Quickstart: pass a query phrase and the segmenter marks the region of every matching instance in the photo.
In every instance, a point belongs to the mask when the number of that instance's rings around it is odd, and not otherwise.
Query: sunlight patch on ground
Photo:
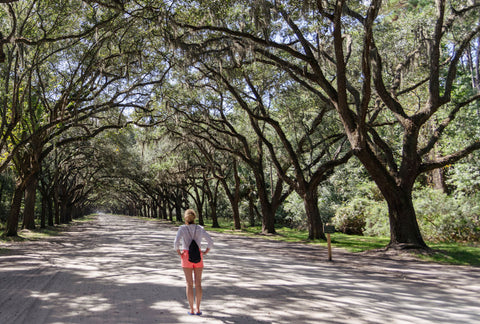
[[[177,308],[184,307],[184,304],[180,302],[172,300],[170,301],[162,301],[156,302],[150,306],[150,308],[158,310],[166,310],[173,309]]]
[[[46,300],[50,300],[56,298],[61,294],[57,293],[42,293],[38,291],[32,291],[30,295],[30,297],[39,298],[37,299]]]
[[[88,296],[82,296],[78,297],[71,301],[67,301],[67,305],[72,309],[76,309],[77,311],[82,310],[89,312],[97,312],[108,311],[112,306],[108,303],[108,299],[102,297],[98,295],[90,295]]]
[[[203,316],[187,316],[188,304],[185,295],[185,280],[179,259],[172,247],[175,232],[174,228],[128,218],[115,218],[104,215],[95,223],[78,225],[81,230],[69,232],[68,237],[54,238],[46,243],[33,242],[16,244],[18,252],[0,256],[0,318],[6,323],[98,323],[107,324],[130,323],[240,323],[377,323],[414,324],[451,323],[467,324],[475,322],[479,307],[478,298],[479,274],[469,268],[440,266],[371,258],[352,260],[349,254],[335,262],[326,262],[321,248],[308,247],[306,252],[297,246],[290,248],[282,243],[273,243],[262,240],[251,241],[212,234],[216,245],[205,261],[202,308]],[[235,249],[241,242],[242,250]]]
[[[61,301],[62,305],[64,306],[64,310],[71,309],[70,315],[77,315],[81,313],[98,312],[103,312],[108,311],[112,307],[110,303],[109,304],[107,299],[97,294],[85,296],[79,296],[72,299],[68,297],[63,297],[58,293],[43,293],[39,291],[31,291],[30,297],[47,302],[57,301]],[[66,312],[67,315],[70,312]]]

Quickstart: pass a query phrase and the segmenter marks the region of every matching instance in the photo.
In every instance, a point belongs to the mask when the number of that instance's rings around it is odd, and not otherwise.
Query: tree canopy
[[[474,1],[287,1],[167,1],[151,0],[123,1],[34,1],[1,1],[0,60],[0,97],[2,108],[0,172],[10,186],[1,184],[2,213],[8,235],[16,235],[21,218],[25,228],[35,228],[35,219],[41,219],[41,225],[66,222],[79,215],[96,210],[181,220],[181,211],[191,205],[198,211],[201,224],[206,216],[218,227],[218,217],[232,218],[235,229],[261,222],[264,234],[274,234],[276,225],[307,227],[310,239],[324,239],[323,224],[335,221],[344,231],[385,233],[379,224],[385,224],[391,248],[427,248],[423,237],[440,228],[447,223],[456,223],[446,212],[432,211],[425,214],[417,194],[433,188],[443,196],[429,195],[435,200],[460,199],[467,205],[476,200],[479,191],[480,61],[480,4]],[[469,239],[479,235],[478,209],[460,214],[454,233],[470,232]],[[453,233],[444,239],[466,236]]]

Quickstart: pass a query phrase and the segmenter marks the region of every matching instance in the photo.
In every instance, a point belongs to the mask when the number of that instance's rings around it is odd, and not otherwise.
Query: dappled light
[[[0,0],[0,131],[0,324],[163,323],[474,323],[480,313],[480,87],[480,1],[268,1],[159,1],[54,0],[34,1]],[[202,302],[193,317],[191,270],[183,270],[173,242],[186,209],[195,209],[198,223],[211,231],[215,246],[205,259]]]
[[[350,253],[334,249],[334,262],[327,262],[326,248],[252,238],[237,237],[211,233],[215,243],[214,250],[205,258],[203,316],[188,316],[183,272],[173,246],[176,228],[163,222],[148,222],[133,218],[106,215],[99,215],[97,221],[78,224],[63,235],[43,241],[8,244],[10,252],[0,256],[0,317],[2,323],[182,323],[189,322],[228,323],[383,323],[473,323],[480,309],[478,297],[480,273],[477,268],[432,264],[410,259]]]

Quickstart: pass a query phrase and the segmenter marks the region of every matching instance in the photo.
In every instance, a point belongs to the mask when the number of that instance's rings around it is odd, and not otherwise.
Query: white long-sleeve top
[[[178,251],[181,247],[184,250],[188,250],[193,238],[201,249],[202,239],[204,237],[207,243],[207,248],[211,249],[213,246],[213,241],[209,234],[206,232],[202,226],[194,224],[190,224],[188,225],[184,225],[180,226],[177,232],[174,242],[174,249]]]

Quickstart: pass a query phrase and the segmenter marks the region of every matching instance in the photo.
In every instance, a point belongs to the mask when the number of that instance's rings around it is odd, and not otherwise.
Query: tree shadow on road
[[[450,267],[409,260],[397,260],[387,257],[350,254],[340,250],[334,250],[334,262],[328,262],[325,248],[314,246],[231,236],[213,233],[215,247],[205,260],[203,316],[188,316],[183,273],[180,267],[180,261],[172,247],[176,228],[159,223],[105,215],[96,221],[79,225],[63,235],[44,242],[30,242],[17,246],[11,255],[0,256],[0,319],[10,323],[169,323],[205,322],[212,323],[386,323],[471,323],[480,309],[478,298],[480,274],[467,267]]]

